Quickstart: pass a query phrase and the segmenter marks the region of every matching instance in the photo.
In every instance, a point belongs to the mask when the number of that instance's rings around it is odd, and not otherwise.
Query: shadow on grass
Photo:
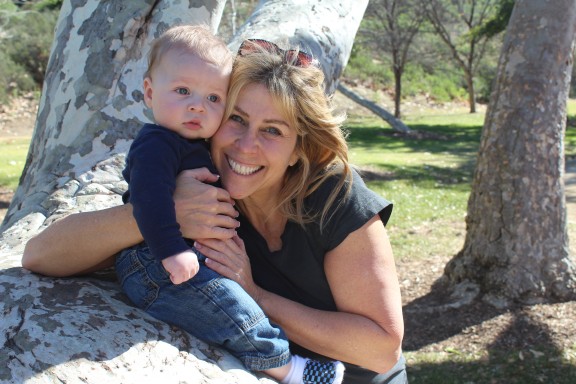
[[[446,343],[451,347],[444,347],[443,351],[434,350],[429,356],[435,355],[436,359],[425,357],[426,352],[418,352],[418,356],[409,360],[409,380],[416,383],[523,383],[548,383],[571,384],[576,383],[576,366],[567,362],[564,353],[552,338],[553,331],[546,324],[539,320],[540,315],[528,307],[519,305],[500,310],[479,300],[458,308],[446,308],[446,298],[450,295],[440,288],[404,306],[405,328],[404,350],[407,354],[454,337],[454,343]],[[482,335],[491,333],[481,330],[487,327],[496,327],[496,338],[486,346],[486,340],[478,340]],[[471,347],[474,343],[485,344],[476,351]],[[502,320],[503,314],[508,320]]]
[[[374,152],[391,153],[395,151],[434,154],[442,156],[449,154],[459,159],[457,164],[453,162],[445,166],[426,162],[426,157],[418,164],[391,164],[387,162],[378,162],[378,154],[373,157],[370,167],[363,167],[362,172],[367,181],[402,180],[410,180],[421,183],[429,180],[431,185],[452,185],[462,183],[468,188],[475,167],[477,150],[480,138],[480,127],[458,126],[442,126],[413,126],[414,133],[410,135],[401,134],[391,130],[377,127],[355,126],[349,127],[350,134],[348,140],[351,146],[357,151],[368,150]]]
[[[435,125],[410,125],[414,132],[410,135],[401,134],[392,130],[374,126],[347,126],[349,134],[348,141],[353,147],[361,147],[365,146],[372,149],[393,150],[400,147],[408,149],[415,152],[420,152],[439,153],[446,152],[455,154],[470,155],[474,156],[479,146],[481,130],[481,126]]]

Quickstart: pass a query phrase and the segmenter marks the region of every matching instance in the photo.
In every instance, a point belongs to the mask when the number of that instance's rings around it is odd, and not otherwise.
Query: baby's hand
[[[184,252],[174,255],[162,260],[162,264],[168,273],[173,284],[177,285],[185,282],[192,278],[199,271],[199,265],[196,254],[191,251],[184,251]]]

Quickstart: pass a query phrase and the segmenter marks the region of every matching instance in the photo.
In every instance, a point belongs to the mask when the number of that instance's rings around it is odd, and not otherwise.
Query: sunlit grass
[[[394,211],[388,227],[396,258],[424,258],[431,255],[454,255],[462,246],[465,214],[483,121],[483,114],[470,114],[438,115],[431,114],[424,116],[415,116],[403,119],[417,134],[415,138],[395,134],[387,124],[376,119],[355,117],[348,125],[351,162],[380,176],[380,180],[369,181],[368,186],[394,203]]]
[[[24,165],[30,141],[30,138],[20,138],[0,138],[0,187],[15,190],[18,184]]]

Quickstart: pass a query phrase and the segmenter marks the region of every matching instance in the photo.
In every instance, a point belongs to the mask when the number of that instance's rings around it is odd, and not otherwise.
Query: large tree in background
[[[420,5],[426,13],[428,20],[437,34],[445,44],[459,68],[463,71],[469,97],[470,113],[476,113],[476,98],[474,80],[478,66],[486,50],[488,41],[490,37],[486,34],[474,33],[489,21],[493,20],[496,13],[499,9],[500,0],[420,0]]]
[[[563,147],[566,119],[566,106],[570,81],[576,32],[576,5],[574,0],[517,0],[509,24],[499,63],[497,79],[484,124],[475,174],[468,206],[467,233],[463,250],[447,264],[444,277],[453,285],[477,286],[486,299],[496,304],[504,304],[510,300],[532,303],[547,300],[575,298],[576,288],[576,271],[569,254],[564,186],[564,156]]]

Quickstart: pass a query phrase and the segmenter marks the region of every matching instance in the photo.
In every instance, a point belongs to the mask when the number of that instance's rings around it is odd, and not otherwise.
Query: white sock
[[[289,372],[285,378],[280,382],[283,384],[302,384],[303,373],[307,360],[309,360],[297,355],[293,355],[291,361],[291,368]]]
[[[307,362],[310,360],[297,355],[293,355],[291,361],[291,368],[288,374],[281,382],[283,384],[302,384],[304,377],[304,372]],[[335,377],[332,384],[342,384],[343,378],[345,368],[343,364],[338,361],[331,362],[335,365]]]

